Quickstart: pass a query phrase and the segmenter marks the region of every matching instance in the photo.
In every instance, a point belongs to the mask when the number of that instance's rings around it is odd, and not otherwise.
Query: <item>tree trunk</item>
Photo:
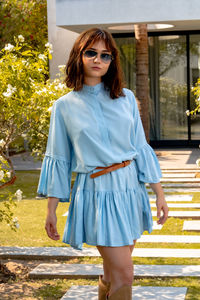
[[[134,25],[135,30],[136,48],[136,98],[138,105],[146,137],[146,138],[149,143],[149,94],[148,71],[148,44],[147,25],[145,24],[136,24],[138,25]]]

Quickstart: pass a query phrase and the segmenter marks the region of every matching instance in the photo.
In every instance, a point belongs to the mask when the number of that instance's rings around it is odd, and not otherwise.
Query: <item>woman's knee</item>
[[[109,269],[111,273],[114,277],[118,276],[119,278],[123,278],[128,281],[132,283],[133,273],[133,265],[130,251],[129,246],[126,246],[122,247],[97,247],[100,253],[104,260],[105,265],[109,266]]]
[[[114,268],[113,268],[111,272],[112,272],[113,276],[117,276],[121,278],[122,279],[124,279],[122,280],[128,283],[126,284],[132,284],[133,278],[133,264],[131,263],[127,263],[129,264],[119,265]]]

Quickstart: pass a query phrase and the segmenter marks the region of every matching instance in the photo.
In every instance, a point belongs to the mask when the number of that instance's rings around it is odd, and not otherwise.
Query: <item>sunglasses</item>
[[[102,53],[100,54],[100,58],[104,63],[108,63],[112,61],[113,60],[113,56],[110,54],[106,53]],[[96,58],[98,54],[99,53],[93,50],[85,50],[87,51],[83,51],[85,52],[83,53],[85,57],[90,58],[88,59]]]

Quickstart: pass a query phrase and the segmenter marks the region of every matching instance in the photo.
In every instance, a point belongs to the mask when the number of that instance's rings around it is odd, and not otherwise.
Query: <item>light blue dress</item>
[[[63,242],[76,249],[82,250],[82,244],[109,246],[115,246],[132,245],[134,240],[139,238],[145,230],[152,232],[152,215],[148,195],[144,183],[158,183],[162,176],[158,160],[153,150],[146,140],[134,94],[128,89],[124,89],[125,97],[121,97],[114,100],[110,98],[109,93],[104,87],[103,82],[93,86],[84,85],[81,91],[72,91],[55,101],[52,108],[48,140],[45,155],[43,160],[37,192],[49,197],[57,197],[62,202],[70,202],[69,210],[63,237]],[[132,160],[130,165],[91,179],[90,174],[101,170],[94,170],[98,166],[106,166],[124,161],[125,160]],[[76,179],[71,192],[71,202],[70,197],[71,177],[72,171],[77,173]]]

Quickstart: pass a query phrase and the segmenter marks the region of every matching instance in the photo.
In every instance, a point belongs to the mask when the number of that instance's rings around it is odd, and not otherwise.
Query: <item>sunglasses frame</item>
[[[89,59],[95,59],[99,53],[97,51],[90,49],[85,49],[87,50],[83,51],[83,55]],[[109,63],[114,59],[112,54],[108,54],[108,53],[101,52],[100,55],[100,57],[101,61],[107,64]],[[95,53],[97,54],[91,57],[87,56],[86,53],[87,52],[90,51]],[[110,56],[110,60],[106,60],[103,58],[102,57],[103,54],[109,55]]]

